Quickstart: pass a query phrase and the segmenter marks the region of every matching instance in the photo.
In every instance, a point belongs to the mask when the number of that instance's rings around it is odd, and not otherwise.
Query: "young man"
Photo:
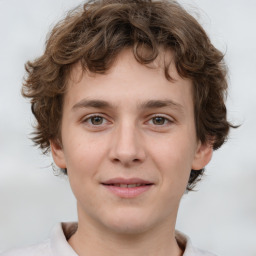
[[[9,255],[85,256],[90,255],[110,256],[108,255],[187,256],[213,255],[193,247],[188,237],[174,229],[180,200],[186,189],[191,191],[211,158],[213,150],[218,148],[224,143],[231,125],[227,120],[224,100],[227,87],[225,66],[223,62],[223,56],[211,43],[205,32],[195,19],[191,16],[175,1],[119,0],[103,0],[86,3],[82,8],[70,12],[67,17],[56,25],[47,41],[46,50],[42,56],[26,65],[27,75],[23,88],[24,96],[31,98],[32,110],[37,120],[37,124],[34,141],[46,153],[50,151],[57,166],[68,175],[71,187],[77,200],[78,223],[61,223],[52,232],[51,238],[42,244],[4,254]]]

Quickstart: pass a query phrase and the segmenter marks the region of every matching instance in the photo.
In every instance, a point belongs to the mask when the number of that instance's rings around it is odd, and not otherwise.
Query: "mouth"
[[[142,184],[138,183],[140,184],[102,184],[108,186],[112,186],[124,188],[129,188],[138,187],[152,185],[150,184]]]
[[[128,179],[119,178],[115,178],[101,183],[108,191],[119,197],[124,198],[133,198],[138,196],[148,191],[153,187],[154,183],[144,180],[136,178]]]

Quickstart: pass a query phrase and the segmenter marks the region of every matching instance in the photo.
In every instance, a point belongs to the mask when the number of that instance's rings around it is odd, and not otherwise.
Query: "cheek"
[[[83,133],[76,132],[75,134],[70,134],[69,138],[66,141],[68,147],[65,153],[66,164],[70,183],[72,189],[77,198],[80,197],[85,197],[89,190],[90,194],[93,193],[92,187],[97,180],[101,166],[104,162],[106,157],[106,146],[103,142],[106,140],[98,140],[91,136],[87,136]]]
[[[170,136],[161,139],[154,143],[153,141],[151,148],[150,146],[151,151],[151,155],[155,156],[154,157],[155,162],[157,162],[167,167],[167,166],[174,167],[181,169],[185,169],[189,168],[190,170],[193,159],[194,153],[194,145],[193,141],[188,138],[188,136]]]
[[[193,148],[193,142],[186,136],[170,136],[169,138],[165,138],[161,143],[155,143],[151,148],[151,154],[154,163],[160,171],[160,174],[162,178],[162,182],[169,186],[177,188],[178,187],[186,187],[187,183],[190,173],[193,160],[194,151]]]
[[[99,155],[100,153],[95,144],[91,143],[85,143],[81,139],[77,144],[74,140],[71,145],[66,153],[67,167],[69,180],[71,188],[74,194],[78,201],[83,200],[88,200],[88,194],[91,198],[95,197],[93,196],[94,191],[92,187],[96,181],[94,178],[99,168]]]
[[[77,129],[74,133],[70,133],[69,136],[64,143],[64,148],[65,158],[67,162],[67,166],[72,172],[76,172],[83,171],[81,172],[92,170],[92,166],[97,164],[99,162],[104,150],[104,145],[98,140],[92,136],[88,136],[83,130],[82,132]],[[65,144],[69,146],[67,148],[65,151]]]

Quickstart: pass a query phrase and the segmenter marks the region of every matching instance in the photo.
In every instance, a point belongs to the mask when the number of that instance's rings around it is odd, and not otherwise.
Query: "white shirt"
[[[44,242],[37,245],[31,246],[24,248],[20,249],[16,249],[0,254],[0,256],[79,256],[72,248],[67,241],[77,229],[77,223],[60,223],[54,227],[52,231],[49,239]],[[193,247],[189,237],[178,231],[176,231],[176,239],[179,245],[184,248],[184,252],[183,256],[217,256],[211,253],[197,249],[197,248]]]

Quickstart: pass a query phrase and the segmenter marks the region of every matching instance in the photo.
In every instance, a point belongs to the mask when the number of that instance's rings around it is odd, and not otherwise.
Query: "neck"
[[[78,224],[78,228],[74,235],[68,241],[71,246],[79,256],[93,255],[110,256],[114,255],[135,256],[139,256],[143,255],[152,256],[158,255],[159,256],[181,256],[183,253],[178,244],[175,238],[175,223],[164,223],[164,225],[142,232],[134,234],[122,234],[102,228],[95,227],[92,223],[93,222],[86,219],[79,219]]]

